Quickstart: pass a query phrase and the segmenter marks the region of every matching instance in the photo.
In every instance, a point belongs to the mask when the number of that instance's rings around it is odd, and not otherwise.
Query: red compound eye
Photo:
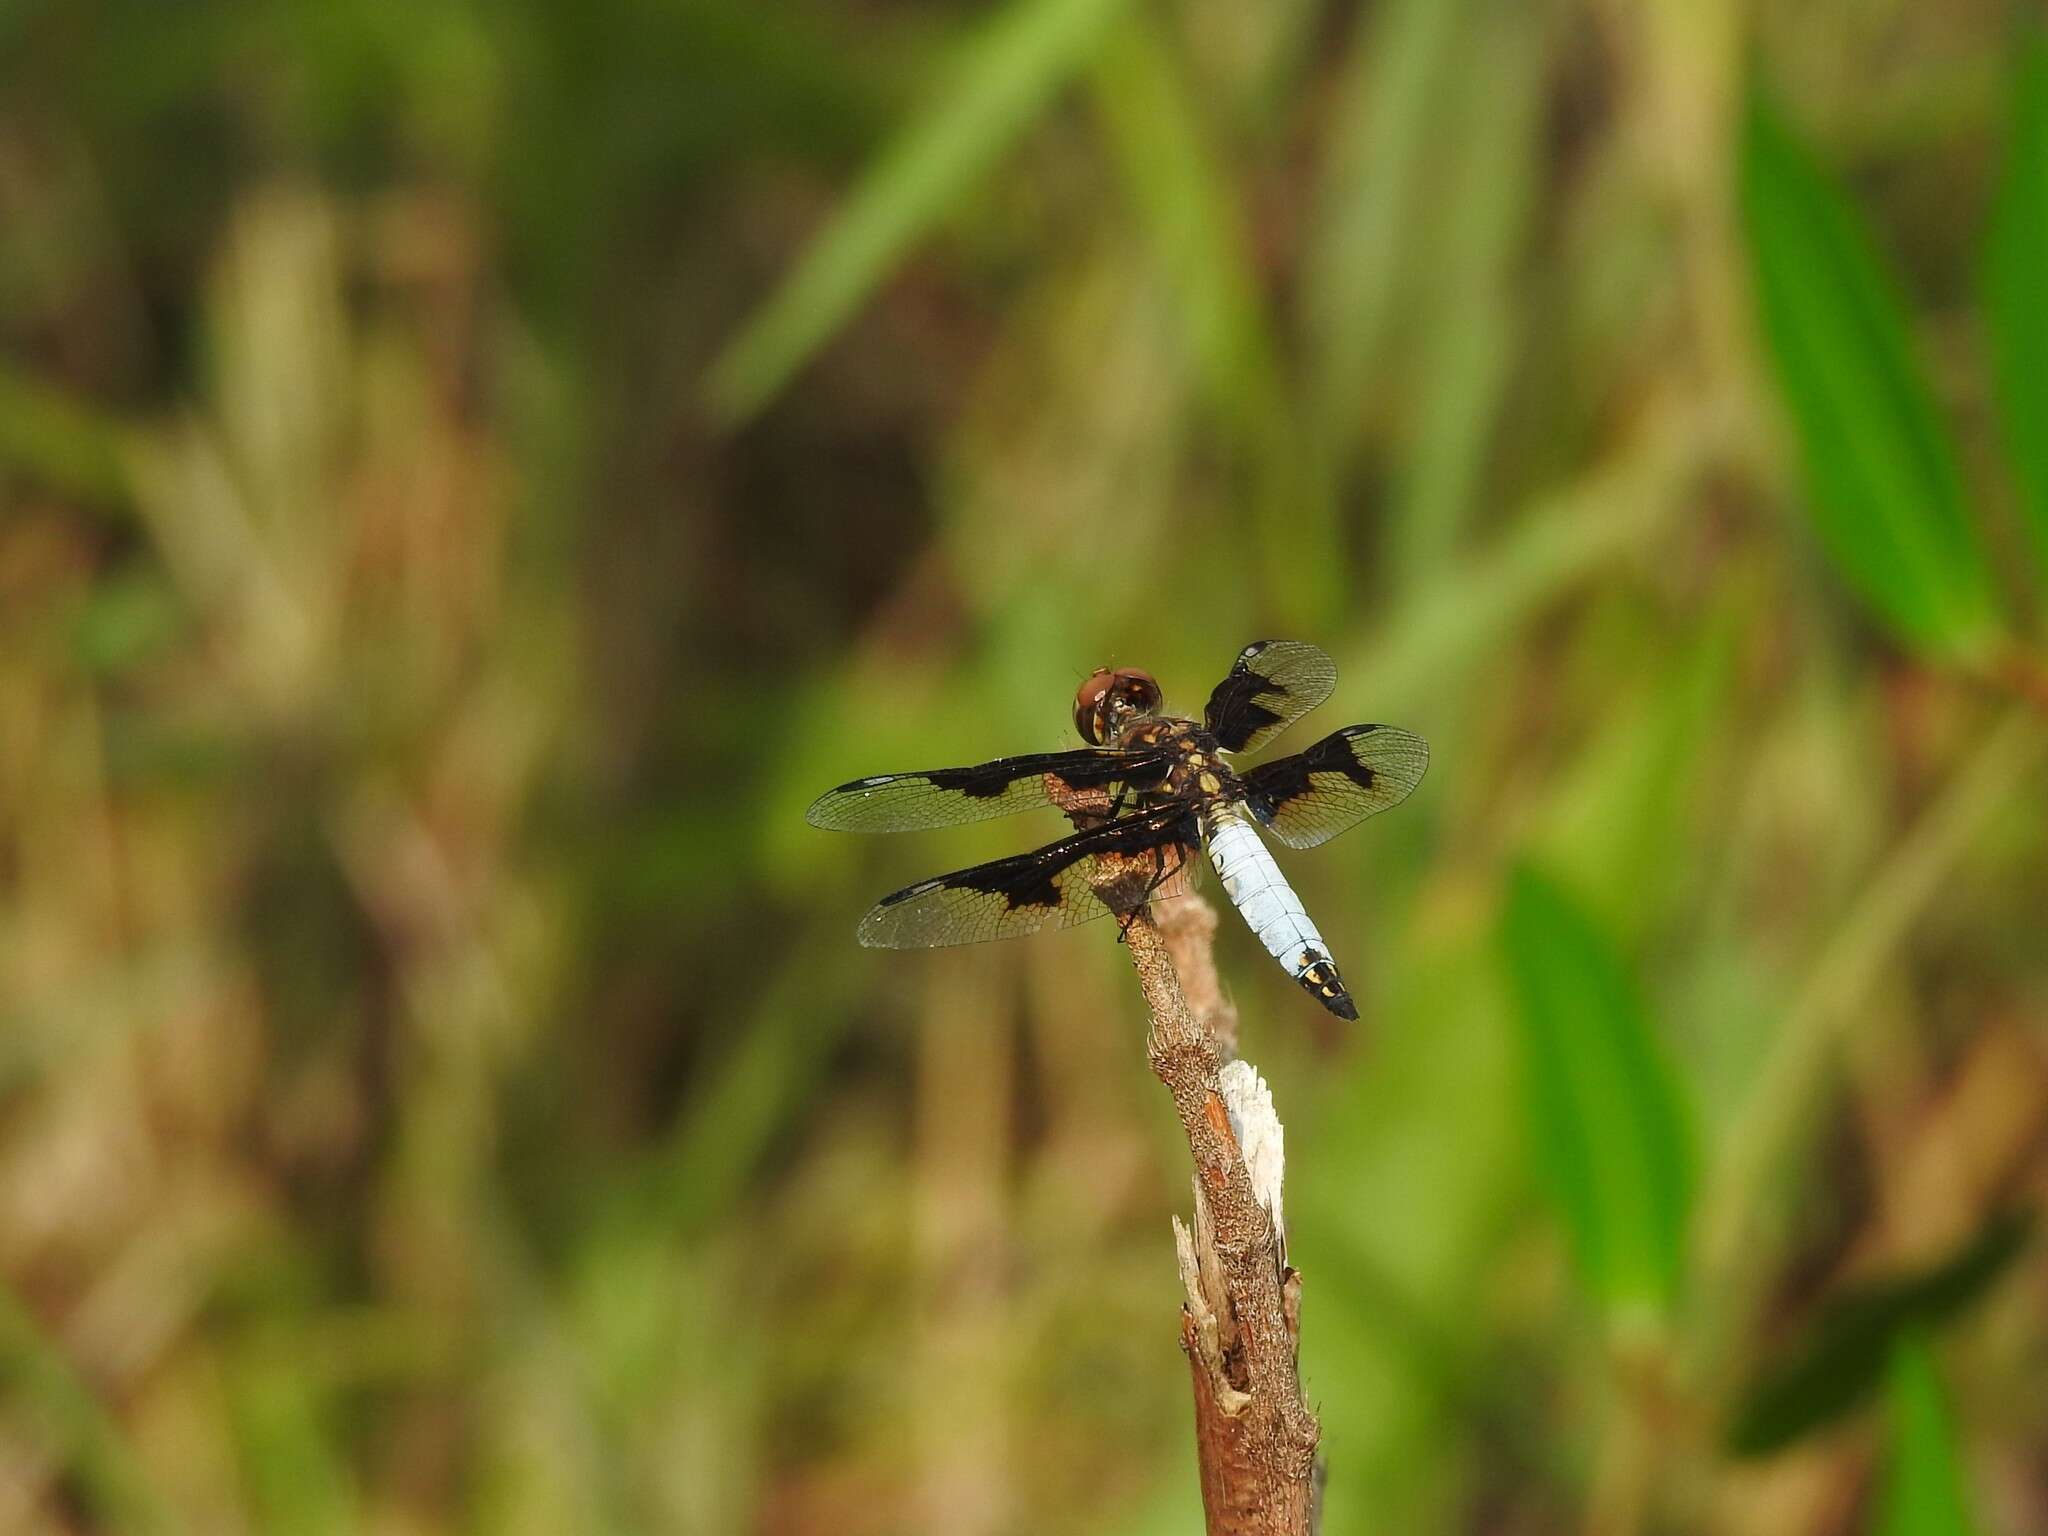
[[[1133,668],[1105,669],[1093,673],[1077,691],[1074,714],[1076,728],[1083,739],[1095,745],[1108,744],[1123,721],[1133,717],[1152,715],[1158,711],[1162,696],[1158,684],[1150,674]]]

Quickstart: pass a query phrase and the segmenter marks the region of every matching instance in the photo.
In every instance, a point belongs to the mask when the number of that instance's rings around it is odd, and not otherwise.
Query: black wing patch
[[[1423,739],[1396,727],[1369,724],[1346,727],[1299,753],[1252,768],[1244,774],[1245,802],[1256,818],[1287,846],[1313,848],[1405,798],[1423,778],[1429,760],[1428,745]]]
[[[1165,752],[1150,748],[1131,751],[1087,749],[1004,758],[974,766],[881,775],[848,782],[819,797],[806,812],[806,821],[823,829],[884,832],[942,827],[993,818],[1055,803],[1051,796],[1063,790],[1079,793],[1108,790],[1117,785],[1153,787],[1165,776]]]
[[[1335,686],[1336,667],[1327,654],[1311,644],[1293,641],[1258,641],[1246,647],[1225,679],[1214,689],[1206,707],[1205,724],[1223,749],[1234,753],[1254,751],[1329,697]]]
[[[901,949],[953,945],[1013,937],[1051,927],[1067,927],[1107,915],[1113,910],[1105,895],[1120,902],[1114,909],[1182,893],[1189,850],[1199,835],[1192,814],[1186,806],[1167,805],[1075,834],[1037,850],[919,882],[883,898],[861,919],[857,937],[868,947]],[[1113,891],[1098,891],[1095,881],[1110,874],[1101,861],[1111,855],[1144,855]]]

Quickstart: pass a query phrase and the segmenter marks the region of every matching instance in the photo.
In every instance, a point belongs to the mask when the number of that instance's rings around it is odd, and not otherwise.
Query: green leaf
[[[1528,1094],[1538,1158],[1566,1222],[1583,1283],[1616,1323],[1669,1311],[1680,1271],[1692,1181],[1689,1139],[1674,1081],[1653,1034],[1635,984],[1609,940],[1578,902],[1548,878],[1523,865],[1512,875],[1500,938],[1523,1029]]]
[[[1939,1327],[1979,1298],[2024,1250],[2032,1228],[2029,1216],[2008,1212],[1992,1220],[1955,1254],[1929,1269],[1885,1276],[1844,1290],[1826,1303],[1808,1338],[1783,1365],[1771,1370],[1748,1392],[1727,1437],[1731,1451],[1744,1457],[1771,1454],[1834,1422],[1865,1403],[1878,1388],[1887,1363],[1907,1336]]]
[[[2005,432],[2020,490],[2020,502],[2036,560],[2044,580],[2048,578],[2048,284],[2043,281],[2048,272],[2048,48],[2037,35],[2022,50],[2014,84],[2013,123],[2004,178],[1997,199],[1987,255],[1985,283],[1992,353]]]
[[[1854,209],[1760,93],[1751,97],[1741,149],[1741,199],[1764,335],[1802,449],[1810,508],[1821,542],[1844,577],[1903,639],[1922,652],[1952,656],[1981,651],[1995,638],[1998,620],[1987,566],[1966,514],[1965,495],[1952,447],[1915,358],[1897,291]]]
[[[1877,1527],[1882,1536],[1968,1536],[1976,1529],[1969,1515],[1954,1428],[1932,1355],[1924,1338],[1916,1334],[1903,1338],[1891,1354],[1890,1377],[1891,1453]]]
[[[1057,90],[1083,65],[1105,26],[1129,0],[1020,0],[989,21],[968,47],[948,88],[900,132],[864,177],[836,218],[811,245],[789,278],[715,361],[706,384],[712,407],[729,424],[754,415],[827,342],[909,250],[1035,120]]]

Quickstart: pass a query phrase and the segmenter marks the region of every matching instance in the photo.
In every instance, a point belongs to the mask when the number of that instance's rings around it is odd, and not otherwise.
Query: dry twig
[[[1174,1232],[1185,1291],[1180,1338],[1191,1365],[1200,1470],[1208,1536],[1309,1536],[1314,1529],[1316,1453],[1320,1430],[1302,1395],[1298,1372],[1300,1276],[1287,1266],[1269,1205],[1262,1201],[1233,1128],[1220,1073],[1236,1034],[1236,1013],[1221,994],[1210,950],[1217,914],[1205,901],[1187,896],[1133,912],[1123,932],[1151,1018],[1147,1044],[1150,1064],[1173,1098],[1193,1160],[1193,1231],[1175,1219]],[[1145,860],[1131,857],[1103,870],[1098,889],[1117,910],[1124,910],[1151,876]]]

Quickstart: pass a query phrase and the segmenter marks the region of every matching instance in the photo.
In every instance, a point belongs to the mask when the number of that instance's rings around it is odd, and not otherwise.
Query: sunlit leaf
[[[1763,1377],[1745,1399],[1727,1438],[1731,1449],[1741,1455],[1766,1455],[1834,1422],[1872,1398],[1883,1376],[1885,1365],[1908,1335],[1940,1326],[1980,1297],[2024,1249],[2032,1226],[2027,1218],[2009,1213],[1992,1221],[1956,1254],[1930,1269],[1882,1278],[1846,1290],[1826,1304],[1806,1343]]]
[[[1038,116],[1057,89],[1080,67],[1105,26],[1129,0],[1019,0],[988,22],[966,51],[947,89],[904,128],[862,179],[834,220],[810,246],[788,279],[721,354],[708,377],[712,406],[730,423],[755,413],[820,349],[906,254]]]
[[[1897,292],[1856,212],[1766,99],[1751,99],[1741,147],[1741,195],[1763,332],[1797,435],[1806,473],[1810,511],[1821,541],[1843,576],[1903,638],[1920,650],[1951,655],[1982,649],[1996,630],[1995,604],[1987,567],[1970,523],[1954,452],[1915,356]]]
[[[1523,866],[1512,876],[1501,937],[1524,1035],[1527,1083],[1537,1157],[1563,1213],[1583,1283],[1615,1320],[1667,1311],[1675,1290],[1691,1189],[1690,1147],[1679,1096],[1633,980],[1608,938],[1576,900],[1545,876]]]
[[[2011,137],[1988,250],[1986,283],[1991,343],[2007,440],[2019,486],[2021,506],[2042,577],[2048,580],[2048,281],[2048,100],[2048,47],[2037,36],[2023,51],[2015,82]]]
[[[1915,1333],[1902,1339],[1892,1353],[1890,1364],[1890,1455],[1877,1527],[1882,1536],[1968,1536],[1976,1529],[1970,1517],[1951,1415],[1927,1341]]]

